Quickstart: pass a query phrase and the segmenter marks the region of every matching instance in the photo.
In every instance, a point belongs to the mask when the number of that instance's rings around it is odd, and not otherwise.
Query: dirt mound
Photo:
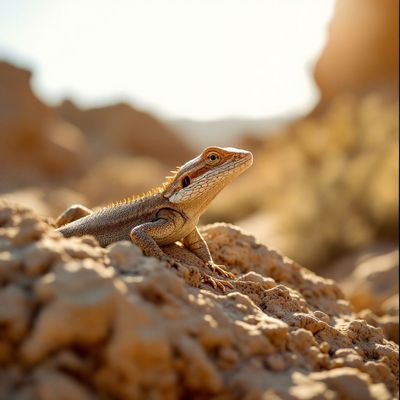
[[[203,232],[215,259],[237,274],[233,290],[223,293],[201,284],[199,259],[177,245],[167,246],[165,250],[183,262],[174,269],[153,258],[143,257],[138,247],[126,242],[119,242],[103,249],[90,237],[65,239],[51,229],[46,221],[35,216],[31,211],[2,202],[0,206],[0,354],[0,391],[5,398],[74,399],[108,398],[125,399],[153,398],[284,399],[338,398],[365,399],[390,399],[395,395],[398,385],[398,346],[384,338],[383,331],[370,325],[351,310],[341,291],[333,281],[322,278],[256,242],[233,226],[220,224],[204,227]]]

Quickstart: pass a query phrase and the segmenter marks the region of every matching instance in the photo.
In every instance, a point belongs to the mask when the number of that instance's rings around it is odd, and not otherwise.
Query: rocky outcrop
[[[399,44],[398,30],[399,22],[399,0],[337,0],[333,18],[330,24],[327,42],[316,64],[314,71],[314,77],[321,94],[321,98],[317,110],[322,110],[335,97],[342,94],[350,94],[361,95],[373,90],[378,90],[398,98],[399,66],[399,58],[398,54]]]
[[[78,192],[87,194],[88,199],[87,206],[97,206],[103,204],[108,204],[118,199],[122,199],[134,194],[141,194],[153,187],[158,187],[164,181],[167,169],[164,165],[155,159],[148,157],[132,157],[112,155],[99,160],[92,167],[78,182],[76,186]],[[105,185],[105,182],[110,183]]]
[[[64,178],[70,176],[79,171],[84,161],[84,155],[86,143],[84,136],[78,129],[57,116],[52,109],[40,101],[33,93],[30,86],[31,72],[21,69],[4,62],[0,62],[0,166],[3,176],[7,176],[7,182],[2,181],[0,189],[43,183],[44,179]]]
[[[164,250],[181,262],[172,268],[157,259],[144,257],[139,249],[128,242],[118,242],[106,248],[100,248],[92,237],[65,239],[53,230],[46,220],[40,219],[30,211],[4,202],[0,205],[0,384],[0,391],[6,398],[53,399],[91,399],[96,398],[137,399],[141,398],[290,399],[391,399],[398,391],[398,346],[386,339],[381,329],[370,325],[350,308],[349,303],[334,281],[322,278],[260,244],[234,226],[219,224],[204,227],[203,233],[217,262],[225,265],[238,277],[232,281],[234,288],[223,293],[201,282],[202,265],[195,256],[177,245],[168,246]]]
[[[80,110],[70,102],[66,102],[60,107],[55,109],[45,104],[33,93],[30,83],[32,76],[30,71],[0,61],[0,166],[2,179],[0,179],[0,193],[4,193],[9,199],[29,205],[44,215],[55,215],[73,203],[83,202],[87,207],[111,202],[138,192],[146,191],[160,184],[168,172],[179,164],[191,158],[192,152],[184,140],[151,115],[137,110],[125,104],[88,110]]]
[[[128,104],[122,103],[103,107],[84,110],[80,109],[71,101],[66,100],[57,109],[58,113],[65,119],[82,129],[98,147],[100,142],[107,151],[116,151],[138,156],[142,155],[153,157],[173,167],[191,158],[193,153],[189,146],[169,128],[151,115],[145,112],[137,110]]]
[[[366,249],[353,256],[349,256],[329,267],[325,272],[328,276],[336,279],[343,291],[354,307],[370,324],[381,327],[389,339],[398,343],[399,339],[399,284],[398,280],[399,272],[399,250],[384,246],[378,247]]]
[[[191,158],[193,152],[183,139],[157,119],[149,114],[135,109],[129,105],[120,103],[112,106],[86,110],[81,110],[70,101],[66,101],[59,107],[55,109],[41,102],[32,91],[30,84],[31,72],[0,61],[0,166],[10,179],[13,187],[35,183],[41,179],[50,177],[65,178],[82,171],[82,167],[89,168],[90,163],[102,156],[117,152],[128,155],[153,157],[171,168]],[[29,168],[29,174],[24,173],[24,167]],[[19,168],[14,167],[18,164]]]
[[[240,224],[242,219],[264,243],[273,243],[285,254],[314,270],[323,271],[329,265],[343,257],[356,251],[382,242],[395,245],[398,241],[398,166],[399,150],[398,102],[388,105],[379,96],[371,95],[360,101],[353,101],[348,98],[336,99],[321,118],[310,118],[294,123],[287,129],[276,134],[265,137],[254,156],[255,164],[242,178],[234,182],[213,201],[207,212],[208,221],[222,220]]]
[[[398,279],[399,271],[399,250],[395,250],[384,254],[368,258],[357,263],[353,271],[343,280],[343,287],[357,310],[368,308],[376,313],[381,314],[388,311],[385,306],[385,302],[393,296],[398,295],[399,289]]]

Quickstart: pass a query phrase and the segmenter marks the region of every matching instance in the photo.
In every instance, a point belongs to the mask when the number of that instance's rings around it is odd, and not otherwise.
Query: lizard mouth
[[[251,152],[247,151],[243,151],[237,155],[237,160],[238,160],[235,164],[235,169],[240,169],[240,171],[243,171],[250,167],[253,163],[253,156]]]

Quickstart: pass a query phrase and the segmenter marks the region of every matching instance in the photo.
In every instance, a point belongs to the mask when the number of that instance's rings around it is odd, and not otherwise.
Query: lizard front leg
[[[92,210],[82,205],[78,204],[71,206],[58,216],[54,225],[58,228],[69,223],[84,217],[91,214]]]
[[[236,276],[233,274],[225,270],[222,266],[215,264],[213,260],[207,244],[206,242],[200,233],[196,226],[195,229],[186,236],[183,240],[183,244],[190,250],[200,258],[206,265],[209,268],[214,272],[217,272],[223,276],[232,279]]]
[[[165,258],[167,257],[157,243],[164,240],[174,233],[178,229],[180,228],[183,223],[182,217],[177,213],[170,210],[164,209],[159,211],[155,220],[150,222],[144,223],[133,228],[130,233],[130,237],[133,243],[138,245],[146,256],[152,256],[160,258]]]

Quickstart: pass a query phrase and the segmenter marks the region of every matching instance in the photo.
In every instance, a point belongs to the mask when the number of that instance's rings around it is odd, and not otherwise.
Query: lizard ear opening
[[[181,182],[182,186],[182,188],[185,188],[190,185],[191,181],[189,176],[187,174],[182,180]]]

